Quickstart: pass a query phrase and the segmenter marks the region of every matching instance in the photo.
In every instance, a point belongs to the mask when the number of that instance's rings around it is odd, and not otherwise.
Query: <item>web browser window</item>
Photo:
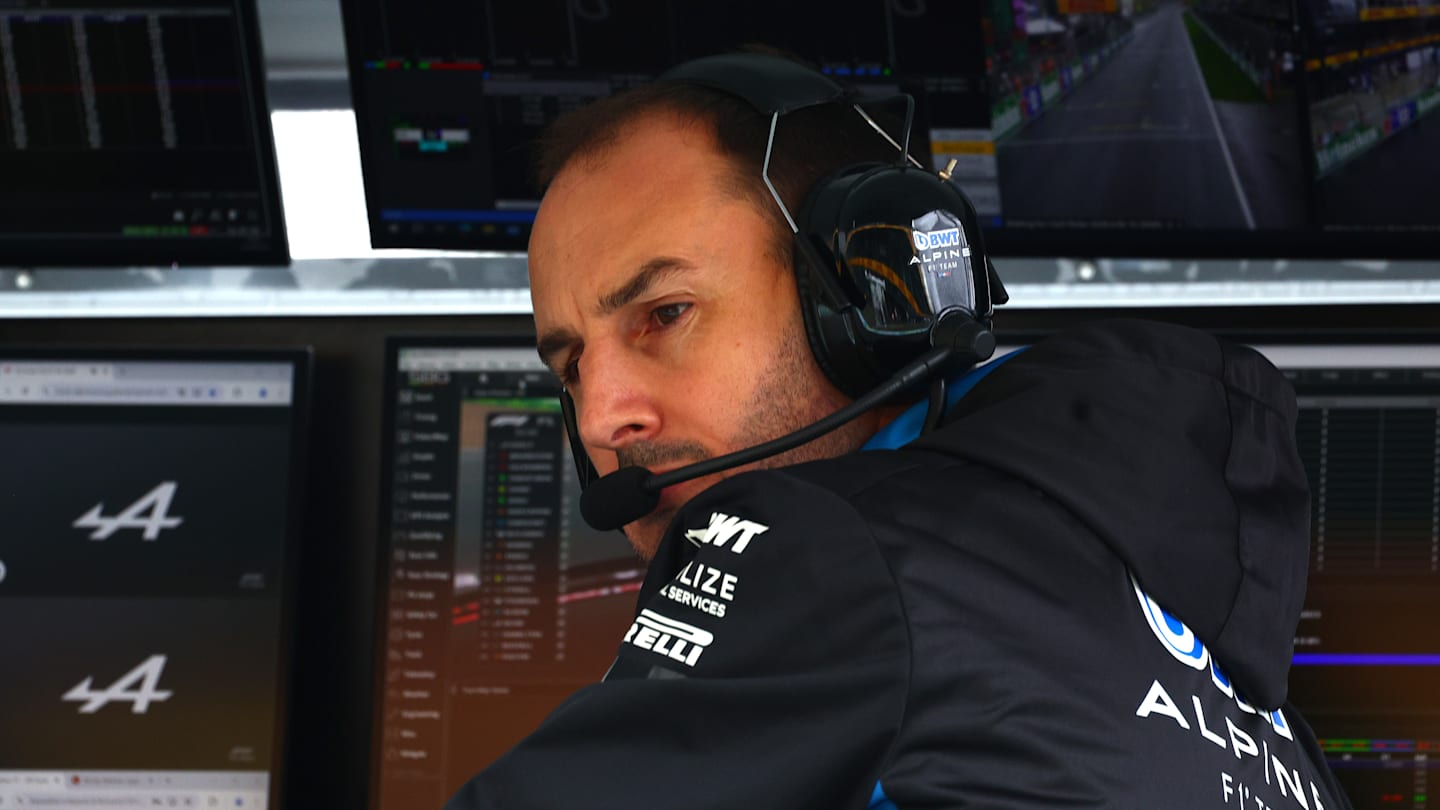
[[[290,552],[301,361],[269,362],[57,356],[0,358],[0,617],[9,651],[0,670],[0,807],[74,808],[185,807],[265,808],[275,803],[283,744],[288,624],[285,602],[291,579]]]

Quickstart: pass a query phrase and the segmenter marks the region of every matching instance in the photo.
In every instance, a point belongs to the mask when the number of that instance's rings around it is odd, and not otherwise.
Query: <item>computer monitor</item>
[[[559,408],[559,383],[540,363],[531,337],[514,338],[392,339],[388,346],[378,639],[372,806],[378,810],[440,807],[461,784],[535,728],[546,715],[575,690],[602,678],[632,617],[644,567],[620,532],[597,533],[579,515],[580,490]]]
[[[183,3],[116,0],[9,0],[0,7],[0,266],[238,265],[282,264],[288,261],[254,0],[187,0]]]
[[[955,176],[976,204],[994,255],[1428,258],[1440,224],[1440,201],[1422,170],[1434,150],[1427,116],[1440,102],[1440,19],[1425,2],[1298,0],[995,0],[983,3],[882,0],[625,0],[568,2],[343,0],[372,240],[375,246],[524,250],[540,193],[531,178],[532,140],[558,114],[648,80],[680,61],[757,43],[789,50],[875,100],[904,91],[917,100],[913,151],[935,169],[957,160]]]
[[[225,352],[17,351],[0,347],[0,625],[6,629],[6,654],[0,670],[0,806],[65,810],[100,807],[277,808],[285,762],[291,632],[308,359],[302,352]]]
[[[1440,613],[1440,344],[1404,345],[1301,345],[1261,347],[1294,383],[1300,410],[1297,433],[1300,454],[1311,486],[1311,563],[1305,607],[1297,630],[1290,697],[1314,729],[1329,762],[1357,810],[1427,807],[1430,785],[1440,779],[1440,631],[1433,618]]]

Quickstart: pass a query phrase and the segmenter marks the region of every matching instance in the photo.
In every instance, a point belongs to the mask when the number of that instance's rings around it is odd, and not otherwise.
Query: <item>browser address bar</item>
[[[30,794],[18,796],[17,806],[44,808],[51,810],[94,810],[98,808],[143,808],[147,806],[147,797],[140,795],[108,794],[69,795],[47,794]]]
[[[171,389],[165,386],[117,385],[51,384],[42,387],[42,393],[48,396],[98,398],[102,397],[121,398],[137,397],[154,398],[165,397],[171,393]]]

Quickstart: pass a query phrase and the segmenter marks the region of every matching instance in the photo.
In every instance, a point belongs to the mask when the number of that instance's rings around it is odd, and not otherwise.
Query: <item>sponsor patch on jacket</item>
[[[707,647],[713,642],[715,636],[711,632],[668,617],[650,609],[643,609],[634,621],[624,637],[624,642],[640,649],[653,652],[693,668]]]
[[[712,512],[707,527],[700,529],[693,529],[685,531],[685,538],[695,546],[708,545],[719,547],[727,547],[736,554],[742,554],[755,537],[768,531],[770,527],[752,521],[718,512]]]

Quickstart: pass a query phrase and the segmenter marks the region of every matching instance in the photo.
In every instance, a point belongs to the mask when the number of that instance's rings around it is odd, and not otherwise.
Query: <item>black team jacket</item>
[[[461,789],[448,808],[690,810],[1116,807],[1335,810],[1348,807],[1306,723],[1286,700],[1286,682],[1308,565],[1308,491],[1294,444],[1295,402],[1290,386],[1262,356],[1188,329],[1123,320],[1094,325],[1041,342],[992,372],[950,410],[943,427],[902,447],[731,477],[683,507],[647,574],[634,621],[604,682],[579,690],[517,747]]]

